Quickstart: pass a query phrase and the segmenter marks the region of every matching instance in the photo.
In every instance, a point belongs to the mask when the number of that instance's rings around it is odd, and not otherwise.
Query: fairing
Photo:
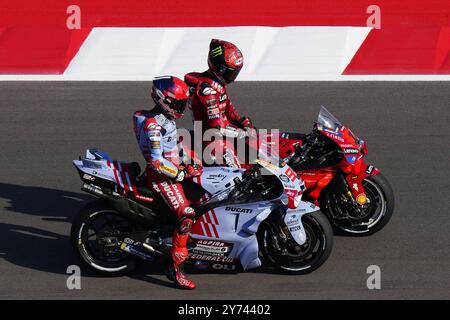
[[[260,266],[258,241],[256,236],[260,223],[266,219],[275,209],[284,208],[284,219],[294,239],[300,246],[306,241],[306,235],[301,220],[302,215],[319,210],[314,205],[301,201],[301,193],[304,188],[302,180],[286,165],[279,167],[261,160],[260,165],[279,178],[285,190],[281,196],[275,199],[238,204],[224,205],[210,210],[202,215],[195,223],[191,236],[194,246],[190,253],[191,259],[195,261],[204,261],[222,263],[239,264],[245,269],[255,268]],[[204,189],[206,197],[212,197],[222,194],[226,197],[227,191],[232,189],[237,179],[242,179],[245,170],[220,167],[205,167],[201,176],[193,180]],[[118,178],[124,175],[114,173],[115,167],[111,163],[120,163],[120,161],[112,161],[108,154],[92,149],[87,151],[85,158],[73,162],[77,169],[84,173],[114,182],[123,188],[125,184]],[[291,209],[285,206],[295,200],[297,207]]]

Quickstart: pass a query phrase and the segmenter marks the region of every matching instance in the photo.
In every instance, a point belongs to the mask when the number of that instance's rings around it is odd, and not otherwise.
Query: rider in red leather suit
[[[185,82],[189,85],[191,93],[191,106],[194,120],[202,122],[203,132],[213,128],[223,138],[212,142],[207,142],[204,147],[212,143],[217,144],[217,149],[224,150],[225,164],[234,167],[240,167],[239,161],[236,156],[234,148],[225,138],[242,138],[247,136],[248,128],[252,128],[252,124],[249,118],[240,116],[229,98],[226,88],[226,86],[234,81],[238,75],[243,65],[243,56],[241,52],[234,44],[221,40],[213,39],[210,44],[210,50],[208,56],[208,63],[209,69],[203,73],[193,72],[185,75]]]
[[[218,163],[238,168],[245,165],[247,158],[242,162],[237,158],[235,145],[225,138],[244,138],[250,136],[257,139],[247,139],[247,145],[254,150],[259,150],[259,146],[266,141],[272,141],[273,135],[258,136],[253,129],[252,123],[248,117],[241,117],[230,100],[225,86],[235,80],[243,66],[243,56],[240,50],[232,43],[221,40],[213,39],[210,44],[210,48],[208,56],[208,70],[202,73],[193,72],[185,75],[185,82],[190,86],[191,98],[190,102],[194,120],[202,122],[203,132],[214,127],[222,138],[204,144],[203,148],[214,146],[217,150],[221,150],[225,161]],[[296,152],[296,146],[302,146],[304,135],[302,134],[281,132],[277,138],[278,144],[278,158],[287,159]],[[206,157],[208,152],[204,152]]]

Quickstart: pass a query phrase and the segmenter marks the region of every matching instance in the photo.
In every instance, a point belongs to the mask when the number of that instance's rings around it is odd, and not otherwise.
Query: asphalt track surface
[[[189,292],[175,289],[157,269],[143,266],[132,275],[119,278],[101,278],[83,271],[82,290],[67,290],[66,285],[66,267],[77,263],[69,242],[70,221],[79,208],[93,198],[81,192],[79,178],[71,163],[90,146],[104,149],[117,159],[143,161],[132,131],[131,115],[134,110],[150,106],[147,82],[0,82],[0,298],[113,299],[230,299],[389,299],[450,298],[450,219],[449,200],[450,82],[335,82],[237,83],[230,87],[230,94],[242,114],[250,115],[257,127],[309,132],[321,104],[327,106],[329,110],[367,141],[369,149],[368,161],[379,167],[392,184],[396,199],[395,213],[390,223],[379,233],[365,238],[336,237],[333,251],[328,261],[319,269],[309,275],[292,276],[259,272],[248,272],[237,274],[196,274],[191,277],[198,282],[198,289]],[[381,290],[368,290],[366,286],[368,265],[378,265],[381,269]],[[191,126],[187,117],[178,126]]]

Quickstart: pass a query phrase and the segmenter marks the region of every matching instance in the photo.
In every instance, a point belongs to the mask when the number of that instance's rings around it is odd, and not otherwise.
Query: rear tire
[[[307,241],[301,247],[296,244],[292,247],[293,251],[288,250],[287,254],[280,254],[272,249],[271,237],[274,236],[272,228],[266,223],[261,225],[258,235],[260,250],[263,260],[263,264],[268,264],[273,266],[278,270],[284,273],[300,275],[309,273],[320,267],[328,258],[332,250],[333,244],[333,230],[326,216],[320,211],[306,214],[302,216],[302,221],[306,234]]]
[[[109,247],[99,245],[105,238],[114,239],[114,223],[122,223],[125,228],[128,221],[115,210],[110,207],[104,200],[98,200],[88,204],[82,208],[73,221],[71,229],[71,242],[77,256],[82,262],[86,266],[100,275],[110,277],[127,275],[136,268],[136,258],[129,254],[113,244]],[[103,229],[95,231],[94,228],[99,228],[93,224],[102,218],[104,218],[106,224]],[[112,223],[112,227],[108,228],[108,223]],[[93,235],[89,236],[90,231],[94,231]],[[94,248],[96,244],[99,248]],[[95,236],[95,239],[91,239]],[[102,249],[104,254],[102,255]]]

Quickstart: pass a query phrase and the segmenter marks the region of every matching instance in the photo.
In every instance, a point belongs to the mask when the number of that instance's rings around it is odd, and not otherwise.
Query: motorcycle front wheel
[[[283,273],[296,274],[307,274],[319,268],[328,258],[331,252],[333,245],[333,230],[326,216],[320,210],[309,214],[305,214],[302,218],[302,223],[306,233],[306,242],[302,245],[298,245],[293,239],[289,239],[287,242],[282,240],[284,236],[280,236],[281,229],[276,225],[269,221],[264,221],[261,225],[258,235],[258,240],[260,249],[261,257],[264,263],[273,266]]]
[[[384,227],[392,217],[394,210],[394,196],[392,188],[386,178],[380,173],[362,180],[362,182],[367,198],[367,203],[361,208],[357,205],[348,203],[343,196],[332,191],[332,189],[327,189],[321,201],[321,208],[330,220],[337,233],[354,236],[366,236],[376,233]]]

